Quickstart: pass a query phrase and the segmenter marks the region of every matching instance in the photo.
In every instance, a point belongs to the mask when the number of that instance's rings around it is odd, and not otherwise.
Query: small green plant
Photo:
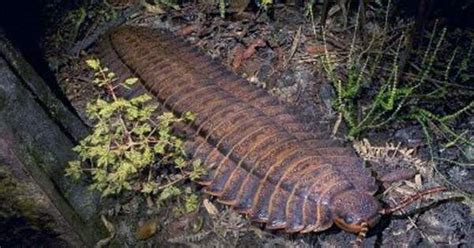
[[[344,120],[349,130],[348,137],[353,138],[359,136],[363,131],[384,127],[394,121],[403,119],[420,120],[428,120],[424,118],[414,118],[420,111],[426,114],[427,110],[421,111],[421,106],[425,96],[446,96],[445,87],[439,87],[432,93],[426,83],[434,74],[434,65],[436,61],[446,34],[446,28],[439,32],[434,28],[421,61],[413,62],[418,70],[415,74],[411,73],[405,73],[400,71],[400,55],[407,38],[404,34],[399,35],[397,42],[392,42],[395,47],[391,50],[383,50],[387,47],[388,17],[390,5],[390,0],[385,15],[383,31],[379,33],[375,33],[367,46],[356,45],[359,26],[356,22],[352,41],[346,61],[338,64],[334,63],[332,55],[325,48],[325,54],[322,58],[322,64],[327,77],[335,89],[337,98],[334,102],[334,107],[340,114],[340,119]],[[456,117],[472,109],[472,103],[466,107],[462,106],[459,111],[453,111],[457,114],[449,116]],[[455,53],[441,75],[447,79]],[[326,45],[326,33],[323,29],[322,36]],[[438,118],[437,121],[446,122],[448,118]],[[443,129],[455,136],[449,129]],[[441,124],[443,127],[447,127],[447,123]],[[357,23],[360,15],[356,15]],[[390,64],[388,68],[382,64]]]
[[[260,4],[260,8],[264,10],[268,10],[272,5],[273,4],[273,0],[261,0],[259,6]]]
[[[226,4],[225,0],[219,0],[219,10],[221,18],[225,18],[226,10]]]
[[[186,179],[196,179],[205,173],[200,160],[187,161],[183,148],[184,141],[172,132],[172,125],[181,122],[192,122],[195,118],[189,111],[179,118],[169,112],[156,115],[157,106],[150,103],[151,97],[145,94],[129,99],[119,97],[116,93],[118,87],[128,88],[138,82],[138,78],[130,78],[121,83],[117,83],[116,75],[107,68],[102,66],[99,60],[92,59],[86,61],[88,65],[94,72],[94,84],[106,90],[108,98],[102,97],[87,105],[87,114],[95,123],[91,134],[82,140],[74,149],[79,155],[80,160],[70,162],[65,175],[78,179],[84,175],[89,175],[92,182],[89,188],[101,192],[103,197],[122,193],[124,191],[134,191],[149,196],[156,196],[158,203],[173,197],[184,195],[196,199],[192,192],[184,192],[178,184]],[[164,174],[166,166],[171,167],[172,173]],[[194,209],[186,199],[186,210]]]
[[[326,30],[321,30],[325,49],[325,53],[321,61],[327,78],[332,84],[336,93],[336,98],[333,102],[333,106],[339,112],[339,122],[344,121],[348,129],[348,135],[350,139],[358,138],[367,131],[386,127],[390,124],[406,121],[417,122],[421,127],[430,156],[431,164],[446,182],[468,197],[472,196],[464,192],[450,182],[438,170],[435,160],[447,162],[458,165],[463,163],[459,161],[451,161],[439,157],[434,147],[441,149],[455,148],[459,152],[461,160],[470,157],[465,149],[474,146],[469,130],[461,130],[462,126],[455,124],[464,116],[471,114],[474,107],[472,99],[472,88],[467,83],[472,76],[467,72],[472,70],[473,41],[461,56],[459,52],[461,48],[447,43],[447,29],[438,30],[436,22],[428,38],[423,40],[423,49],[412,51],[408,48],[410,40],[404,33],[388,25],[389,10],[391,1],[388,2],[381,31],[373,32],[371,38],[367,43],[356,38],[359,36],[359,12],[355,18],[355,28],[347,57],[341,62],[340,57],[334,60],[335,54],[329,52],[326,46]],[[406,57],[408,65],[403,72],[402,51],[409,51]],[[334,135],[338,128],[337,124],[333,131]]]
[[[176,10],[180,10],[180,8],[179,4],[177,0],[154,0],[154,3],[157,4],[161,4],[168,7],[172,8]]]

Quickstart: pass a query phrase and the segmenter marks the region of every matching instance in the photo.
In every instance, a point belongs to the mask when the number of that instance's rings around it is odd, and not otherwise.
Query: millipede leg
[[[362,247],[362,245],[368,231],[368,224],[364,222],[364,223],[361,224],[361,230],[358,234],[357,238],[356,239],[353,243],[353,248],[357,248]]]

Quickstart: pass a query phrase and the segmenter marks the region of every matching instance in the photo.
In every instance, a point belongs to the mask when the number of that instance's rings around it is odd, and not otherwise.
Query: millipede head
[[[334,199],[332,208],[334,216],[334,223],[340,228],[346,231],[359,234],[364,232],[364,236],[367,231],[378,223],[381,215],[379,214],[380,206],[377,200],[371,195],[367,193],[354,191],[347,191],[337,195]]]
[[[334,212],[336,215],[335,220],[335,224],[339,226],[341,229],[358,234],[357,238],[353,243],[354,248],[362,247],[363,241],[369,229],[377,224],[381,216],[390,214],[405,207],[426,195],[446,191],[446,187],[435,187],[416,193],[418,194],[413,195],[402,201],[393,207],[381,208],[380,207],[374,198],[367,194],[349,191],[343,193],[336,198]]]

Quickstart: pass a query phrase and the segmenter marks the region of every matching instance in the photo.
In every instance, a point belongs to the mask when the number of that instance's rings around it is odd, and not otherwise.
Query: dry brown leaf
[[[156,219],[151,219],[153,220],[149,220],[142,225],[138,227],[135,233],[136,238],[140,240],[144,240],[149,238],[153,236],[156,232],[158,228],[156,227],[158,227]]]
[[[215,206],[207,199],[204,199],[203,203],[204,207],[206,210],[210,215],[217,215],[219,212]]]

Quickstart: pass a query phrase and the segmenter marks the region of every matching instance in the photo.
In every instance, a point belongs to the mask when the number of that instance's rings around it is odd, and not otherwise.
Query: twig
[[[291,60],[294,56],[299,45],[301,36],[302,26],[299,26],[299,27],[295,35],[290,52],[289,57],[285,60],[284,64],[284,68],[286,68]]]
[[[474,167],[474,163],[465,163],[459,162],[452,160],[444,158],[438,157],[433,157],[433,159],[445,162],[454,164],[459,166],[466,167]]]
[[[338,117],[334,125],[332,132],[332,133],[333,138],[337,133],[338,131],[343,118],[342,117],[342,113],[340,113],[339,112]]]
[[[116,232],[115,228],[112,223],[107,220],[104,215],[101,215],[101,219],[104,225],[108,231],[110,235],[107,237],[98,241],[94,247],[97,248],[106,247],[115,236],[116,234]]]

